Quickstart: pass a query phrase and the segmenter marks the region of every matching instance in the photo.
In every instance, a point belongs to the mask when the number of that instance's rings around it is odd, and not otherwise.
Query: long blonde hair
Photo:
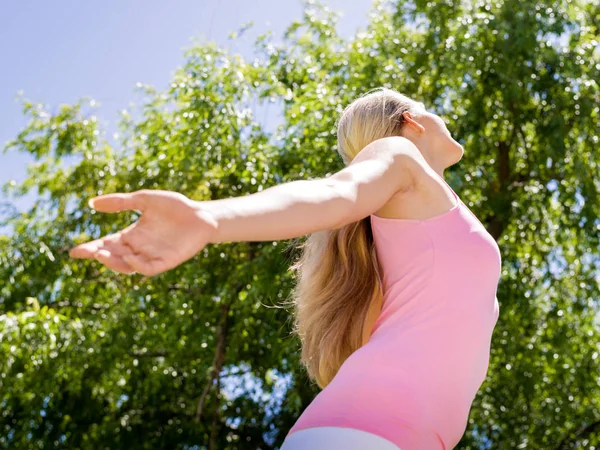
[[[291,294],[295,316],[295,332],[299,335],[302,346],[301,359],[310,377],[322,388],[329,384],[345,360],[369,339],[372,326],[381,309],[382,291],[369,216],[357,222],[348,224],[338,229],[321,231],[311,234],[300,247],[302,252],[290,269],[296,270],[296,285]],[[345,108],[338,121],[338,150],[346,166],[368,144],[380,138],[400,135],[404,123],[402,114],[407,111],[418,115],[420,104],[392,89],[378,88],[358,98]]]

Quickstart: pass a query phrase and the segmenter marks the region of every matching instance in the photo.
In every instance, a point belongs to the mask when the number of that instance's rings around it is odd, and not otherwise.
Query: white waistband
[[[386,450],[401,450],[396,445],[381,437],[371,433],[351,428],[339,427],[315,427],[297,431],[288,436],[282,445],[281,450]]]

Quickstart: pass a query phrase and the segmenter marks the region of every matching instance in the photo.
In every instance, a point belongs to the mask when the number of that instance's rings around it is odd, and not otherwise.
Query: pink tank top
[[[382,311],[374,326],[374,331],[369,341],[346,360],[333,380],[308,406],[288,434],[311,427],[334,426],[355,428],[376,434],[394,443],[403,450],[444,450],[454,448],[466,430],[468,415],[473,400],[487,373],[492,333],[498,318],[499,307],[496,295],[501,269],[501,256],[495,240],[447,183],[440,177],[455,197],[456,203],[452,209],[440,215],[425,220],[389,219],[371,215],[371,221],[384,294]]]

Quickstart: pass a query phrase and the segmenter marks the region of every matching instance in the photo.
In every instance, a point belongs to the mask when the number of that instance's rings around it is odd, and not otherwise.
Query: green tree
[[[600,401],[597,312],[600,220],[598,130],[600,103],[599,12],[591,1],[426,2],[401,0],[374,3],[368,27],[347,40],[336,34],[336,14],[309,1],[300,20],[290,25],[281,43],[266,34],[255,43],[260,59],[251,62],[208,43],[187,50],[184,63],[164,93],[141,85],[142,107],[121,117],[119,142],[110,144],[86,100],[51,111],[31,101],[22,102],[29,124],[6,148],[31,154],[37,159],[22,185],[5,185],[5,192],[19,195],[37,188],[39,199],[28,213],[4,215],[14,233],[0,238],[0,431],[0,448],[183,448],[236,449],[277,448],[296,418],[317,392],[298,365],[298,342],[291,337],[288,311],[274,307],[286,299],[294,279],[288,268],[294,252],[284,241],[210,245],[191,261],[158,277],[126,276],[107,271],[97,263],[69,260],[67,250],[74,244],[121,229],[135,219],[135,213],[95,214],[85,203],[96,194],[145,188],[174,190],[199,200],[244,195],[293,179],[322,177],[343,167],[335,152],[335,121],[342,107],[366,90],[381,85],[395,88],[421,101],[443,117],[466,150],[463,160],[449,171],[448,180],[498,241],[502,252],[503,270],[498,293],[501,310],[493,341],[489,375],[475,400],[461,449],[503,448],[559,449],[594,448],[600,444]],[[272,133],[254,116],[259,102],[281,110],[282,124]]]

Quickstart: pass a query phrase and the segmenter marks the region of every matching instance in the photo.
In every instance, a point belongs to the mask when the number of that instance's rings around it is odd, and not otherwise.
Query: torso
[[[374,215],[385,218],[407,220],[424,220],[444,214],[456,206],[456,199],[453,194],[431,167],[427,163],[423,157],[412,169],[413,184],[407,189],[397,193],[381,208],[373,213]],[[382,306],[382,298],[378,298],[372,304],[367,314],[363,331],[363,345],[367,342],[370,337],[373,325],[379,316]]]
[[[366,344],[350,355],[332,381],[305,410],[290,432],[325,426],[354,428],[380,436],[404,450],[431,449],[441,450],[455,448],[465,431],[472,402],[487,373],[492,335],[499,313],[499,304],[496,296],[502,261],[498,245],[482,224],[441,176],[428,165],[419,165],[413,182],[370,217],[383,294],[381,310]]]

